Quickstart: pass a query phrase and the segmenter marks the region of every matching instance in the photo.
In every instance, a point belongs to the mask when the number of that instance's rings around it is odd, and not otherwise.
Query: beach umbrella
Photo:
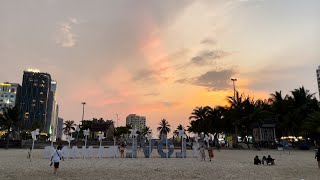
[[[77,135],[77,140],[78,142],[78,138],[80,130],[79,126],[76,127]]]
[[[35,136],[39,135],[39,129],[37,129],[31,132],[32,138],[33,140],[31,153],[30,160],[31,162],[34,147],[34,141],[38,140],[37,139],[37,137]]]

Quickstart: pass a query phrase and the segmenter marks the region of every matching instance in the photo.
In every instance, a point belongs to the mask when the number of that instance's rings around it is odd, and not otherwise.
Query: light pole
[[[83,105],[83,109],[82,118],[82,122],[84,119],[84,106],[88,103],[85,102],[80,103]]]
[[[233,78],[231,80],[233,83],[234,94],[234,98],[235,100],[235,95],[236,91],[235,86],[235,81],[237,81],[237,79]]]
[[[234,94],[233,99],[234,103],[236,100],[235,101],[236,96],[235,98],[236,94],[235,81],[237,81],[237,79],[233,78],[231,80],[233,83]],[[238,121],[239,120],[236,120],[234,126],[235,124],[235,134],[236,138],[235,136],[236,140],[236,144],[237,146],[238,139],[238,135],[237,137],[238,131],[237,125]]]
[[[118,128],[118,123],[119,117],[118,119],[118,114],[116,114],[117,118],[117,126]]]

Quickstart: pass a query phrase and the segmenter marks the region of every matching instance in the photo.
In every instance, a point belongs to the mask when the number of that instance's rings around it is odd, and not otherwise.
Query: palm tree
[[[160,133],[160,137],[162,138],[167,137],[167,134],[170,133],[171,129],[170,130],[170,126],[167,120],[166,119],[162,119],[159,124],[161,126],[157,127],[157,131],[161,132]]]
[[[8,149],[9,145],[9,136],[12,129],[19,127],[20,123],[20,119],[19,110],[16,106],[12,108],[3,108],[3,113],[1,114],[0,112],[0,122],[1,128],[7,130],[7,140],[6,149]]]
[[[179,135],[178,130],[182,130],[183,129],[186,133],[186,129],[180,124],[176,127],[178,128],[172,133],[176,136],[178,136]]]
[[[190,132],[194,132],[199,133],[203,132],[207,133],[209,130],[208,126],[213,110],[211,107],[207,106],[203,107],[196,107],[191,114],[191,115],[189,118],[190,122],[190,126],[188,127],[188,131]]]
[[[70,135],[71,134],[71,130],[73,130],[74,132],[75,128],[74,126],[76,126],[76,125],[73,120],[68,120],[63,123],[65,126],[63,129],[64,130],[64,134],[66,135]]]
[[[144,137],[147,133],[151,132],[151,131],[150,127],[146,126],[146,127],[142,129],[141,136]]]

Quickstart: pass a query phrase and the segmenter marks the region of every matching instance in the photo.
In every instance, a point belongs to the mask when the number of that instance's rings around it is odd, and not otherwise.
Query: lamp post
[[[237,79],[233,78],[230,80],[233,82],[234,96],[234,100],[235,98],[236,89],[235,86],[235,81],[237,81]]]
[[[233,101],[235,101],[235,100],[236,96],[235,98],[236,94],[235,81],[237,81],[237,79],[233,78],[231,80],[233,83],[234,94],[233,99],[234,97]],[[239,120],[236,120],[235,125],[235,134],[236,138],[235,136],[236,140],[236,145],[238,141],[238,135],[237,137],[238,131],[237,125],[238,121]]]
[[[83,105],[83,109],[82,118],[82,122],[84,119],[84,106],[88,103],[85,102],[80,103]]]
[[[119,117],[118,119],[118,114],[116,114],[117,118],[117,126],[118,128],[118,123]]]

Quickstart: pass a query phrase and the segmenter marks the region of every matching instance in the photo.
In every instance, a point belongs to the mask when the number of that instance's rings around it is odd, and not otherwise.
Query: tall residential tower
[[[33,130],[36,128],[40,128],[41,132],[45,133],[49,133],[50,128],[51,118],[48,118],[48,113],[49,97],[51,90],[51,78],[50,74],[41,72],[38,70],[30,69],[24,72],[23,76],[22,89],[21,104],[22,118],[23,128],[26,130]]]

